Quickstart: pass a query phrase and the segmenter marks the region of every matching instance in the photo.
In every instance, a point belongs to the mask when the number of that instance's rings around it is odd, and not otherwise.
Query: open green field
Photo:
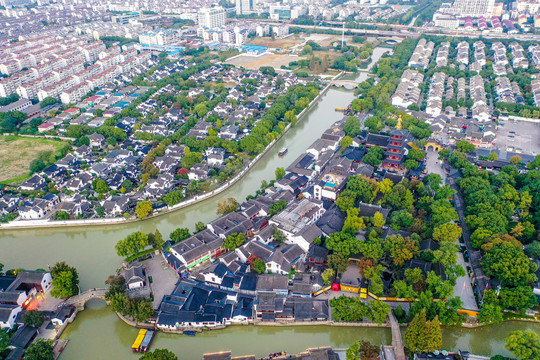
[[[40,151],[51,151],[53,152],[63,144],[63,141],[58,141],[46,139],[30,138],[18,136],[0,136],[0,182],[13,184],[22,182],[29,175],[29,166],[32,160],[36,159]]]

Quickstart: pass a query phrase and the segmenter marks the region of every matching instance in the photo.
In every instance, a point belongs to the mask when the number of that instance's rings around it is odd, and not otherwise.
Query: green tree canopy
[[[437,317],[431,321],[427,320],[425,308],[420,313],[416,314],[404,333],[404,344],[410,351],[417,352],[430,352],[439,349],[442,345],[442,335],[439,321]]]
[[[37,310],[29,310],[24,314],[22,319],[24,324],[31,327],[38,328],[42,325],[45,319],[45,317],[43,313]]]
[[[188,238],[190,235],[189,229],[187,228],[177,228],[170,233],[170,238],[172,242],[177,243]]]
[[[540,346],[539,335],[532,331],[512,331],[506,339],[505,346],[506,349],[519,359],[526,360],[540,360]]]
[[[79,281],[78,274],[77,270],[73,267],[71,267],[64,262],[57,262],[51,269],[51,275],[53,279],[52,286],[51,295],[58,298],[61,297],[69,297],[74,295],[78,293],[78,287]]]
[[[246,236],[242,233],[234,233],[230,235],[223,241],[222,247],[227,249],[231,251],[237,248],[243,244],[246,240]]]
[[[140,359],[141,360],[178,360],[178,358],[175,354],[170,351],[166,349],[156,349],[156,350],[149,352],[145,353]]]
[[[54,360],[53,351],[53,344],[52,340],[47,340],[39,338],[30,345],[25,352],[24,357],[27,360]]]
[[[495,276],[501,281],[504,286],[514,286],[525,285],[537,280],[535,273],[537,267],[534,263],[530,261],[521,249],[516,247],[504,245],[495,246],[483,256],[482,266],[487,276]]]
[[[142,232],[138,231],[128,235],[128,236],[122,240],[119,240],[115,247],[118,255],[124,257],[134,255],[145,249],[149,245],[148,240],[148,235]]]
[[[217,211],[216,211],[218,215],[224,215],[234,211],[238,210],[239,206],[238,202],[234,198],[230,197],[231,198],[224,198],[219,200],[218,202]]]

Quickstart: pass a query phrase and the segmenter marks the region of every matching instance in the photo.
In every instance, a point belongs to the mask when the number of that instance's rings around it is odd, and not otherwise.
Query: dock
[[[53,348],[53,356],[55,360],[57,360],[62,352],[68,344],[69,340],[65,339],[59,340],[61,339],[57,340],[56,341]]]

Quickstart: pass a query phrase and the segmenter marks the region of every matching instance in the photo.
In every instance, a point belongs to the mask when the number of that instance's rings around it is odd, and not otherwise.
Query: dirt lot
[[[237,66],[242,66],[246,68],[253,69],[257,69],[263,66],[271,66],[277,69],[283,65],[287,66],[290,62],[299,60],[304,57],[286,55],[266,54],[261,56],[255,56],[243,55],[231,60],[228,60],[227,63],[233,64]]]
[[[277,39],[273,40],[269,37],[258,37],[253,39],[249,44],[250,45],[265,46],[271,48],[288,49],[294,46],[303,42],[302,40],[296,39],[292,36],[284,39]]]
[[[54,151],[62,142],[50,140],[35,139],[10,136],[0,136],[0,181],[3,181],[13,179],[28,174],[31,161],[36,158],[38,153],[41,151]]]

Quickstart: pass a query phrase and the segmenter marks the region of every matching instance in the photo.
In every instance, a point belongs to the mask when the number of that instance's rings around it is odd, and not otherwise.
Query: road
[[[477,305],[472,286],[470,277],[466,273],[466,275],[458,278],[454,287],[454,296],[459,296],[463,302],[463,308],[470,310],[478,310]],[[438,160],[438,153],[435,151],[427,151],[427,157],[426,166],[428,173],[434,173],[439,174],[442,178],[444,183],[446,183],[447,175]],[[469,234],[464,219],[463,209],[460,210],[456,209],[460,215],[460,221],[465,238],[465,231],[468,240]],[[467,263],[464,258],[463,254],[460,250],[457,254],[457,263],[466,271],[467,267]],[[458,239],[455,244],[460,245]],[[455,204],[458,204],[457,200]]]

